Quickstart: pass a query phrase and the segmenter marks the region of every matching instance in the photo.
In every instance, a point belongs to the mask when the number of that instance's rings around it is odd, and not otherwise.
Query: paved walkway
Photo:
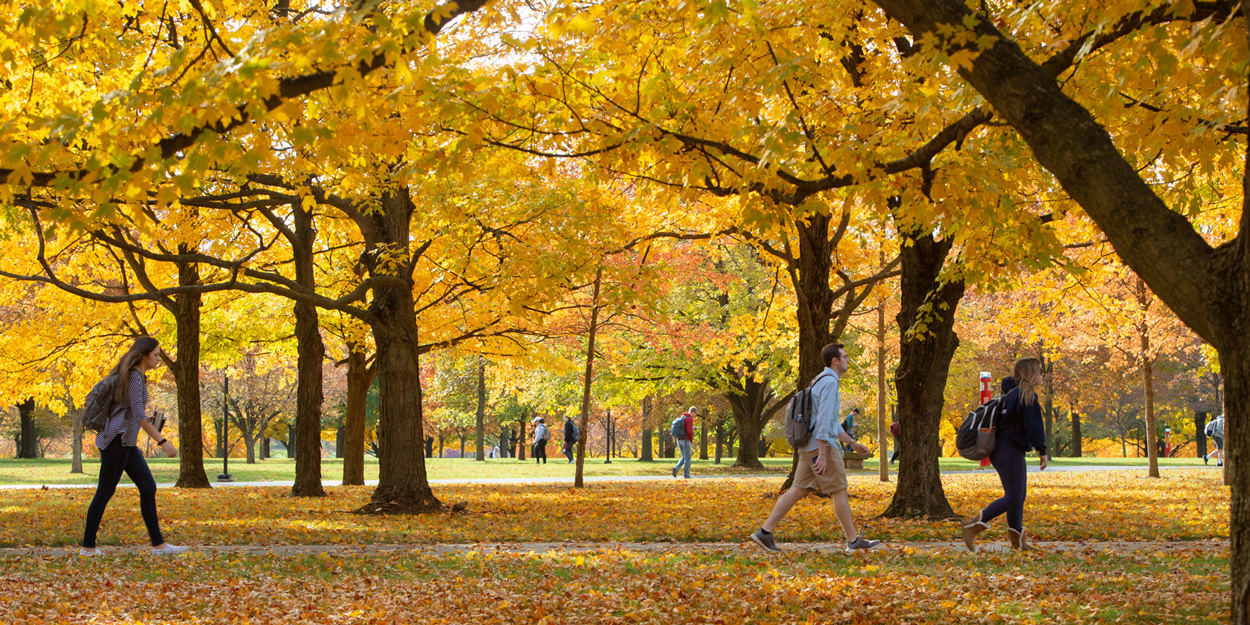
[[[764,553],[751,542],[747,540],[739,543],[718,542],[714,543],[638,542],[538,543],[406,544],[344,545],[216,545],[194,546],[192,550],[215,555],[224,554],[289,556],[325,554],[335,556],[406,553],[423,554],[554,553],[579,553],[603,551],[685,553],[729,552]],[[1034,543],[1042,553],[1102,551],[1155,553],[1176,551],[1227,552],[1231,546],[1228,540],[1199,541],[1059,541]],[[897,542],[884,544],[874,551],[900,551],[908,549],[929,552],[963,552],[965,548],[962,542]],[[78,547],[15,547],[0,549],[0,557],[28,557],[67,556],[77,554]],[[844,552],[846,543],[780,543],[780,547],[789,552],[805,553]],[[148,548],[143,546],[105,547],[100,548],[107,555],[147,553]],[[979,546],[981,551],[1006,553],[1010,551],[1004,541],[988,541]]]
[[[486,485],[525,484],[573,484],[575,478],[571,476],[555,477],[489,478],[461,479],[430,479],[429,484],[479,484]],[[1076,472],[1147,471],[1145,466],[1117,466],[1095,465],[1063,466],[1051,465],[1045,472]],[[675,481],[670,475],[650,476],[584,476],[584,482],[592,483],[603,482],[626,482]],[[212,487],[293,487],[294,481],[214,482]],[[0,485],[0,490],[96,488],[96,484],[84,484],[12,485]],[[733,478],[749,478],[784,477],[779,473],[767,474],[730,474],[696,475],[691,479],[706,480]],[[994,474],[993,468],[986,469],[943,471],[943,475],[976,474]],[[1218,469],[1215,465],[1206,466],[1160,467],[1162,473],[1180,469]],[[323,487],[340,486],[342,480],[322,480]],[[1040,472],[1035,463],[1027,467],[1030,473]],[[875,471],[850,473],[850,475],[876,475]],[[365,480],[365,486],[377,486],[378,480]],[[158,488],[174,488],[174,483],[161,483]],[[134,487],[129,481],[124,481],[119,487]],[[892,480],[898,474],[891,470]]]

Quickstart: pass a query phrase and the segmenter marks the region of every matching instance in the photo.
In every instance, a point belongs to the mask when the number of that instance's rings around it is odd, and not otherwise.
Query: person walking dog
[[[1042,416],[1036,390],[1044,381],[1041,361],[1036,358],[1025,358],[1016,362],[1012,376],[1003,379],[1002,384],[1004,410],[996,427],[997,443],[989,458],[1000,479],[1005,494],[980,511],[977,516],[964,522],[962,532],[965,544],[970,551],[975,551],[975,540],[978,534],[990,527],[989,522],[1001,515],[1006,515],[1010,548],[1020,550],[1034,550],[1033,546],[1027,543],[1023,521],[1023,513],[1027,490],[1027,464],[1025,454],[1034,448],[1038,452],[1040,469],[1045,470],[1048,465],[1047,444]]]
[[[781,552],[775,543],[773,533],[777,525],[795,504],[814,489],[832,497],[835,515],[841,526],[847,542],[847,551],[867,550],[878,546],[880,541],[866,539],[857,533],[849,503],[848,486],[840,442],[847,443],[858,453],[868,455],[867,448],[851,439],[838,423],[840,405],[839,390],[840,378],[849,368],[849,357],[840,343],[831,343],[822,349],[821,355],[826,367],[811,387],[812,391],[814,418],[810,441],[798,451],[800,456],[792,487],[779,497],[769,517],[757,531],[750,535],[750,539],[768,552]]]
[[[141,515],[149,535],[152,554],[173,555],[185,552],[189,548],[166,543],[160,530],[156,502],[157,485],[137,443],[138,434],[141,429],[170,457],[176,457],[178,451],[145,416],[148,396],[145,373],[161,365],[159,342],[155,338],[139,337],[123,355],[110,373],[113,382],[112,400],[108,423],[96,436],[95,443],[101,454],[100,470],[97,489],[88,509],[80,554],[87,556],[102,555],[96,544],[97,533],[107,505],[114,494],[123,472],[130,477],[139,492]]]

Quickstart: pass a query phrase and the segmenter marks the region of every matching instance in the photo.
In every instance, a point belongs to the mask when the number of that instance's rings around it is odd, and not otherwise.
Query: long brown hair
[[[1042,364],[1039,359],[1030,357],[1018,360],[1014,365],[1013,376],[1017,381],[1020,391],[1020,397],[1024,405],[1034,404],[1037,400],[1037,395],[1033,381],[1042,370]]]
[[[110,372],[109,376],[115,376],[113,398],[115,404],[129,404],[129,378],[128,373],[137,367],[140,361],[149,355],[159,346],[159,342],[151,337],[143,336],[136,339],[129,349],[122,355],[117,364]]]

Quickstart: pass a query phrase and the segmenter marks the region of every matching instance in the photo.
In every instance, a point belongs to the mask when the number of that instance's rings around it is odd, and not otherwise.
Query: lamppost
[[[221,441],[220,447],[223,451],[223,472],[217,476],[217,482],[232,482],[233,479],[228,470],[228,463],[230,448],[228,439],[229,417],[229,395],[228,376],[223,376],[223,418],[219,436]]]

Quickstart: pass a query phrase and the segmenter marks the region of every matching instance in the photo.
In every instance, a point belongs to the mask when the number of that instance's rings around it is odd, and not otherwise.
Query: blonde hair
[[[1022,402],[1026,405],[1037,403],[1037,394],[1033,381],[1042,370],[1042,364],[1039,359],[1030,357],[1018,360],[1014,365],[1013,376],[1017,381]]]

